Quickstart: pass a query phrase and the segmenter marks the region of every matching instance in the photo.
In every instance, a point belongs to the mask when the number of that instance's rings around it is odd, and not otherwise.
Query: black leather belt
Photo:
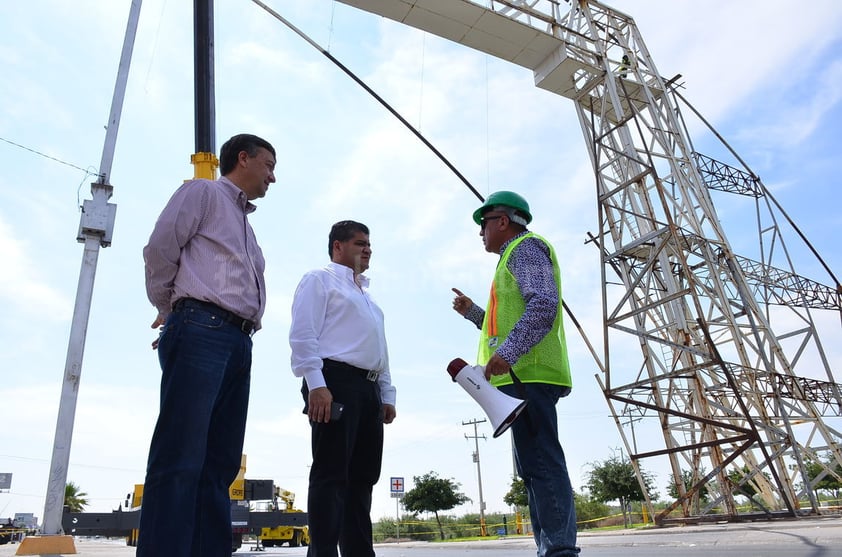
[[[369,370],[357,369],[357,371],[361,376],[367,380],[372,382],[376,382],[380,374],[380,372],[373,370]]]
[[[207,311],[221,318],[226,322],[233,324],[244,333],[250,335],[255,331],[255,321],[244,319],[236,314],[218,306],[218,305],[208,302],[191,298],[180,298],[173,306],[173,311],[177,312],[187,308],[194,308]]]
[[[325,365],[336,368],[341,368],[354,373],[367,380],[372,382],[376,382],[380,374],[379,371],[363,369],[344,362],[330,359],[324,359]]]

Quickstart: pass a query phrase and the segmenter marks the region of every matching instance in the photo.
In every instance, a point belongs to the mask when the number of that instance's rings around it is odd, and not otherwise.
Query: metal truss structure
[[[641,463],[647,459],[667,459],[678,498],[656,516],[657,522],[821,514],[814,487],[829,474],[842,482],[842,434],[825,419],[842,415],[842,387],[836,383],[818,333],[817,312],[842,312],[842,290],[828,268],[835,287],[829,287],[796,274],[779,221],[783,212],[758,177],[746,169],[737,169],[694,151],[679,105],[683,100],[673,79],[661,77],[632,18],[596,1],[515,0],[339,0],[345,3],[398,21],[532,69],[537,86],[573,100],[596,176],[599,228],[590,238],[601,254],[604,336],[602,373],[597,377],[642,485]],[[759,261],[737,255],[729,244],[713,203],[712,190],[754,198]],[[738,507],[738,495],[747,496],[750,510]]]

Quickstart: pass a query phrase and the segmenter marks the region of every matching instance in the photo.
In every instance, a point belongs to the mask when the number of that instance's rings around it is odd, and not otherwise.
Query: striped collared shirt
[[[264,277],[265,261],[247,217],[256,207],[248,201],[245,193],[225,176],[215,181],[200,179],[187,182],[177,189],[158,218],[148,243],[143,249],[147,295],[162,317],[168,315],[174,303],[181,298],[188,297],[213,303],[246,319],[255,321],[257,330],[264,311],[266,298]]]

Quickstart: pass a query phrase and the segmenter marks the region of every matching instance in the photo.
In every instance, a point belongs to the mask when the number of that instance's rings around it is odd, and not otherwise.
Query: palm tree
[[[79,486],[71,482],[66,483],[64,505],[68,508],[69,512],[82,512],[88,504],[87,493],[81,492]]]

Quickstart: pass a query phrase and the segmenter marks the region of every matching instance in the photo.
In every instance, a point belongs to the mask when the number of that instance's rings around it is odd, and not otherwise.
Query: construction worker
[[[519,194],[509,191],[498,191],[488,196],[483,205],[473,213],[473,220],[478,224],[486,251],[500,257],[492,284],[488,305],[484,310],[456,288],[452,308],[481,329],[478,364],[485,366],[486,378],[508,396],[529,400],[525,413],[512,424],[517,470],[527,490],[531,521],[539,557],[572,557],[578,555],[574,499],[563,450],[559,441],[556,402],[571,392],[572,384],[563,327],[560,271],[555,251],[547,241],[526,229],[533,218],[527,201]]]

